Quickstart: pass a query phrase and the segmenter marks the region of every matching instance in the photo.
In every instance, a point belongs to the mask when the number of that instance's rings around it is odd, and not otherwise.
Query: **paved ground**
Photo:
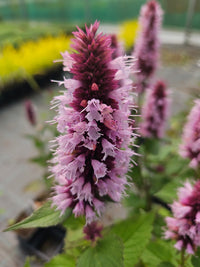
[[[0,178],[0,190],[1,194],[0,199],[0,209],[2,209],[2,213],[0,215],[0,230],[6,227],[8,220],[15,217],[21,210],[27,207],[32,203],[32,198],[36,195],[36,191],[26,189],[36,179],[41,179],[42,171],[38,166],[28,162],[28,159],[36,154],[36,152],[31,142],[23,136],[26,134],[33,132],[33,129],[25,118],[24,107],[24,101],[22,100],[1,110],[0,111],[0,167],[1,171]],[[192,61],[186,64],[177,66],[175,65],[168,66],[164,65],[160,67],[157,76],[166,80],[170,88],[172,88],[173,106],[173,114],[185,108],[191,99],[191,93],[196,93],[200,92],[200,69],[197,65],[198,58],[194,58]],[[0,233],[0,267],[21,267],[24,260],[24,256],[19,250],[15,236],[15,234],[11,232],[12,233]],[[38,94],[31,97],[36,106],[40,114],[47,110],[49,105],[47,99],[47,92],[40,94]],[[38,183],[36,187],[37,190],[41,190],[40,183]],[[170,51],[170,47],[167,47],[168,51]]]
[[[0,111],[0,144],[1,148],[0,157],[0,167],[1,171],[0,178],[0,190],[1,194],[0,199],[0,209],[2,209],[2,214],[0,214],[0,231],[5,228],[8,220],[14,218],[21,210],[30,206],[33,198],[36,194],[33,190],[26,190],[27,186],[37,179],[41,180],[42,170],[38,166],[33,164],[28,161],[29,158],[35,156],[36,152],[30,140],[25,138],[25,134],[32,133],[34,130],[26,119],[24,109],[24,102],[23,100],[7,107]],[[11,232],[6,233],[0,233],[0,267],[18,267],[22,266],[23,256],[19,252],[17,246],[17,241],[14,234]],[[44,94],[41,95],[33,96],[33,102],[36,103],[40,112],[47,106]],[[40,184],[38,184],[37,188],[40,192]]]

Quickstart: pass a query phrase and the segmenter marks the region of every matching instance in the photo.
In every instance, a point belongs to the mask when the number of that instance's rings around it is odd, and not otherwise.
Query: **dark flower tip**
[[[35,110],[33,105],[31,101],[30,100],[26,100],[25,103],[25,108],[26,116],[31,125],[35,126],[36,124],[36,119]]]
[[[87,241],[88,240],[92,242],[95,242],[97,239],[102,237],[102,234],[101,233],[103,228],[102,224],[101,224],[98,222],[95,221],[91,223],[84,227],[83,231],[85,235],[84,237]]]

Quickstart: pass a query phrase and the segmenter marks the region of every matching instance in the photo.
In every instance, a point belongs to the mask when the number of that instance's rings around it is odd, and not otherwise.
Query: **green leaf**
[[[160,145],[160,140],[155,138],[145,138],[144,141],[143,145],[144,145],[145,150],[147,153],[156,154],[154,155],[158,154]]]
[[[169,262],[162,262],[162,263],[157,266],[160,267],[173,267],[176,265],[174,265]]]
[[[120,223],[115,226],[114,227],[112,231],[116,234],[123,240],[124,248],[123,257],[124,255],[124,266],[127,267],[131,267],[138,262],[139,258],[144,250],[149,241],[153,227],[154,213],[149,213],[142,215],[138,218],[135,220],[132,218],[127,220]]]
[[[49,201],[50,202],[46,202],[42,207],[37,210],[31,215],[22,221],[15,224],[11,226],[4,230],[5,231],[15,230],[21,228],[43,227],[46,227],[56,225],[61,222],[69,216],[71,212],[71,211],[69,208],[63,216],[60,216],[60,211],[56,211],[54,207],[53,209],[51,206],[51,202]]]
[[[168,161],[167,163],[166,170],[166,174],[167,176],[171,176],[175,174],[178,174],[187,166],[185,160],[181,160],[183,159],[179,157],[181,156],[176,155],[172,155]]]
[[[196,256],[192,256],[192,260],[191,261],[194,267],[199,267],[200,265],[200,257],[199,257],[195,255]]]
[[[114,267],[123,267],[123,245],[120,239],[115,235],[109,235],[105,237],[105,238],[98,241],[95,247],[89,247],[79,258],[77,263],[77,267],[107,267],[105,266]]]
[[[136,212],[140,210],[141,208],[144,209],[145,207],[145,199],[142,197],[138,195],[134,192],[133,191],[131,188],[128,192],[127,190],[127,196],[128,197],[124,198],[124,205],[125,205],[134,210],[134,212]]]
[[[168,243],[161,240],[156,241],[158,242],[150,242],[142,255],[142,261],[149,267],[155,267],[162,263],[163,262],[167,262],[170,260],[171,263],[176,265],[175,256],[175,249]]]
[[[24,267],[31,267],[30,262],[28,257],[27,257],[25,262]]]
[[[41,156],[34,157],[30,159],[30,161],[39,165],[43,167],[47,166],[48,162],[47,164],[47,160],[51,159],[50,158],[49,155],[39,155]]]
[[[84,227],[85,223],[85,218],[83,217],[77,217],[76,219],[73,213],[68,219],[67,217],[67,220],[63,222],[64,227],[68,228],[69,230],[69,228],[75,230],[79,229],[80,228],[82,229]]]
[[[76,263],[75,264],[75,260],[74,258],[70,256],[65,254],[63,254],[55,256],[52,260],[44,265],[44,267],[75,267]]]
[[[182,184],[183,186],[183,181],[182,181],[175,179],[174,180],[168,183],[159,191],[154,195],[160,198],[166,202],[168,203],[172,203],[177,196],[177,188],[181,186]]]
[[[189,257],[186,261],[184,267],[194,267],[191,261],[191,257]],[[200,266],[198,265],[197,265],[198,267]]]

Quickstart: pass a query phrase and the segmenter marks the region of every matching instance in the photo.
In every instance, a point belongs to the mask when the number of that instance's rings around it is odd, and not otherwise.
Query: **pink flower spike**
[[[183,132],[182,139],[182,143],[180,146],[180,154],[183,158],[187,158],[191,160],[190,163],[190,167],[195,169],[199,167],[200,163],[200,99],[196,99],[198,100],[195,100],[195,104],[187,118],[187,122],[184,127]]]
[[[172,239],[178,242],[174,246],[179,250],[183,249],[189,254],[194,254],[200,245],[200,205],[199,207],[200,199],[200,181],[197,181],[193,186],[188,180],[182,188],[178,189],[178,193],[179,199],[172,204],[172,209],[173,217],[168,217],[164,220],[166,220],[167,227],[164,238],[167,239]],[[183,198],[183,192],[186,192],[185,199]],[[189,192],[186,190],[189,189]]]
[[[139,70],[137,73],[137,80],[136,84],[138,92],[143,92],[146,88],[147,80],[152,77],[156,70],[158,65],[159,50],[160,44],[159,37],[159,33],[161,25],[163,12],[159,3],[154,0],[150,0],[146,4],[142,6],[140,14],[139,22],[140,30],[134,48],[133,55],[137,60],[135,66],[134,66],[136,71]]]
[[[72,47],[74,52],[70,53],[66,52],[62,54],[63,58],[64,70],[70,71],[70,79],[64,77],[64,81],[60,81],[58,85],[64,85],[64,91],[61,96],[56,96],[52,102],[53,108],[57,108],[57,114],[53,120],[57,125],[57,129],[60,134],[56,139],[56,149],[52,163],[51,171],[56,180],[57,185],[54,189],[55,194],[52,199],[55,206],[63,213],[69,206],[76,217],[84,215],[88,224],[95,220],[97,216],[100,216],[105,206],[105,202],[110,201],[120,202],[127,183],[126,174],[130,166],[130,160],[134,152],[131,153],[129,146],[132,141],[133,130],[131,125],[129,116],[131,112],[130,108],[133,102],[132,85],[130,77],[134,61],[122,56],[118,59],[113,60],[113,54],[116,50],[111,47],[111,37],[97,32],[99,22],[96,21],[93,25],[87,27],[83,30],[77,27],[77,31],[73,33],[74,37]],[[123,154],[118,152],[123,150]]]
[[[165,126],[168,115],[169,109],[169,104],[170,102],[169,97],[169,93],[164,82],[162,81],[157,81],[154,86],[150,89],[146,91],[146,96],[144,105],[142,109],[142,121],[140,125],[140,132],[143,137],[150,138],[162,138],[164,135]]]

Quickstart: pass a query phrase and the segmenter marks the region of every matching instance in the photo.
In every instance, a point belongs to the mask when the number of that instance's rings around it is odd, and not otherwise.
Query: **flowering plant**
[[[183,120],[177,119],[178,123],[177,129],[173,128],[173,123],[166,132],[165,127],[169,106],[168,90],[164,81],[159,81],[149,87],[146,91],[146,99],[141,115],[140,130],[136,133],[138,126],[138,117],[133,82],[130,75],[135,69],[133,56],[122,56],[118,50],[117,38],[97,32],[100,23],[96,22],[84,30],[77,28],[72,41],[73,52],[66,51],[62,53],[64,70],[67,74],[63,81],[57,83],[64,86],[64,91],[53,99],[52,104],[57,113],[52,122],[57,124],[58,135],[52,142],[53,156],[51,160],[50,170],[54,181],[49,201],[23,221],[11,226],[6,230],[34,227],[48,227],[59,223],[66,227],[67,231],[63,253],[51,259],[45,266],[76,266],[81,267],[90,266],[129,267],[199,266],[200,262],[198,257],[200,209],[199,204],[199,180],[198,165],[198,146],[196,142],[198,138],[198,100],[188,119],[195,116],[195,125],[190,122],[186,124],[183,136],[184,151],[192,150],[192,157],[187,154],[185,159],[179,156],[178,152],[180,130],[183,126]],[[143,9],[153,11],[161,11],[156,1],[149,1]],[[195,159],[195,168],[189,164],[189,160]],[[112,213],[114,209],[118,216],[117,219]],[[178,201],[174,201],[178,189]],[[153,16],[147,16],[151,21]],[[195,182],[189,182],[190,177]]]

